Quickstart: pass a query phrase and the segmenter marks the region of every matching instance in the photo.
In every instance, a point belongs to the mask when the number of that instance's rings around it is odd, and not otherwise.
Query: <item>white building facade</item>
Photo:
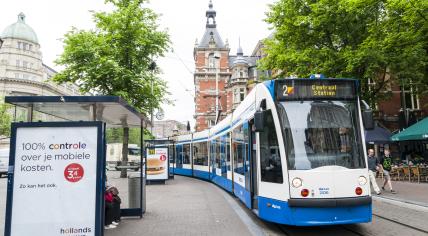
[[[6,27],[0,35],[1,42],[0,49],[0,97],[9,96],[16,96],[31,95],[36,96],[43,95],[47,96],[72,95],[79,95],[78,88],[74,85],[58,85],[49,80],[56,72],[42,62],[42,54],[37,36],[33,29],[25,23],[25,14],[19,13],[17,22]]]

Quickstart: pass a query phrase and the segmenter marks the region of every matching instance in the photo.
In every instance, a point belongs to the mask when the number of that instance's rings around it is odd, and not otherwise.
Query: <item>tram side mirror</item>
[[[373,130],[374,128],[374,126],[373,113],[371,109],[367,110],[364,110],[362,114],[363,121],[364,127],[367,130]]]
[[[255,132],[263,132],[265,124],[265,120],[266,112],[268,111],[257,111],[255,114],[254,118]]]

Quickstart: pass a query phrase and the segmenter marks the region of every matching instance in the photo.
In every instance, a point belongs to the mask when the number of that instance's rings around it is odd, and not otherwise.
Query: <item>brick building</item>
[[[194,49],[195,71],[194,75],[195,93],[195,113],[196,125],[195,130],[200,131],[208,128],[212,126],[232,112],[248,93],[251,88],[251,84],[256,80],[258,74],[256,68],[257,55],[245,56],[242,49],[239,45],[236,55],[230,55],[229,43],[223,41],[218,31],[215,18],[217,13],[213,8],[212,2],[210,0],[209,8],[206,12],[206,30],[200,42],[196,41]]]
[[[260,77],[272,78],[269,71],[257,71],[256,66],[257,60],[263,57],[263,45],[261,40],[256,46],[250,56],[245,56],[241,47],[239,45],[236,55],[231,55],[228,41],[223,42],[221,37],[218,31],[215,19],[216,15],[212,2],[210,0],[209,8],[206,12],[206,30],[201,40],[196,42],[194,48],[195,71],[194,75],[195,93],[195,113],[196,125],[195,130],[200,131],[208,128],[214,125],[217,120],[221,120],[235,109],[248,93]],[[374,117],[380,125],[394,133],[407,127],[428,116],[428,97],[421,98],[416,95],[414,87],[407,86],[401,87],[396,80],[387,78],[389,84],[384,92],[392,95],[383,101],[377,104],[374,110]],[[369,83],[369,87],[377,85]],[[216,88],[217,83],[218,91]]]
[[[402,87],[397,84],[397,81],[392,80],[385,92],[391,93],[390,98],[378,103],[374,112],[374,117],[379,123],[393,132],[399,131],[412,125],[418,121],[428,116],[428,97],[420,97],[415,92],[415,87],[408,86]]]

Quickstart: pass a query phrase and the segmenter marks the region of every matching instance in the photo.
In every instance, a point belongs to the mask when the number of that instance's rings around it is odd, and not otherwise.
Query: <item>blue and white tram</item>
[[[364,142],[363,121],[358,93],[358,84],[356,80],[346,79],[285,79],[269,81],[256,85],[234,112],[209,130],[176,137],[176,162],[175,174],[191,176],[211,181],[238,197],[244,204],[262,219],[282,224],[305,226],[360,223],[371,221],[371,196]],[[371,123],[369,116],[364,116],[367,120],[367,125]]]
[[[175,147],[175,154],[176,156],[175,161],[174,174],[184,175],[188,176],[192,176],[193,172],[192,163],[191,150],[192,134],[186,134],[188,135],[184,135],[177,137]]]

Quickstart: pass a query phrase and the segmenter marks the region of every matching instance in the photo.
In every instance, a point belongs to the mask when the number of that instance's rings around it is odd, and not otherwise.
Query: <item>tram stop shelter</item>
[[[83,191],[71,198],[85,199],[86,192],[95,192],[90,200],[97,206],[92,206],[94,222],[90,227],[78,227],[69,220],[63,219],[62,225],[58,226],[61,233],[91,232],[95,235],[103,235],[104,208],[104,194],[106,186],[106,128],[140,128],[140,171],[132,173],[138,180],[138,184],[128,185],[137,187],[120,192],[137,195],[127,197],[139,200],[139,204],[132,204],[131,208],[121,209],[121,216],[142,217],[145,211],[146,200],[145,187],[146,169],[143,148],[143,129],[151,125],[148,119],[121,98],[116,96],[5,96],[5,102],[15,106],[15,117],[17,108],[26,110],[24,117],[26,121],[12,123],[12,130],[9,175],[5,235],[26,234],[22,232],[18,233],[18,229],[25,228],[32,229],[34,233],[42,235],[56,235],[60,233],[39,232],[31,226],[25,227],[25,223],[19,224],[17,217],[18,207],[15,203],[27,193],[20,193],[21,189],[17,185],[26,175],[33,174],[31,178],[19,186],[29,188],[35,188],[27,198],[36,198],[43,192],[48,191],[47,195],[61,195],[60,191],[73,191],[81,187],[76,182],[81,184],[92,181],[91,189],[96,188],[96,191]],[[96,160],[84,169],[73,163],[90,156],[89,143],[94,143],[93,152]],[[56,176],[61,179],[61,184],[51,184],[55,190],[48,190],[49,180],[57,170]],[[56,215],[55,221],[64,217],[64,212],[73,209],[69,206],[61,212],[49,212],[44,214]],[[61,155],[56,153],[62,148],[74,150]],[[37,184],[28,184],[39,177],[45,180]],[[72,140],[65,143],[56,144],[54,140]],[[91,137],[90,129],[79,131],[81,127],[96,130]],[[61,161],[68,165],[65,170],[63,166],[56,169]],[[36,218],[40,212],[36,212],[36,215],[32,215],[32,221],[37,222]],[[31,161],[35,163],[36,159],[38,162],[32,166],[25,166]],[[49,221],[49,229],[56,225]],[[39,129],[47,127],[54,131]],[[26,214],[31,215],[31,211],[27,210]],[[56,135],[57,139],[48,139]],[[48,165],[41,165],[44,163],[53,163]],[[74,135],[74,142],[70,137]],[[63,205],[67,205],[64,198]],[[40,227],[45,227],[40,222]],[[82,217],[81,213],[76,217]],[[39,197],[42,202],[43,196]],[[26,154],[25,151],[32,151]],[[64,188],[60,190],[60,185]],[[80,206],[78,202],[76,208]],[[46,141],[42,142],[45,137]]]

